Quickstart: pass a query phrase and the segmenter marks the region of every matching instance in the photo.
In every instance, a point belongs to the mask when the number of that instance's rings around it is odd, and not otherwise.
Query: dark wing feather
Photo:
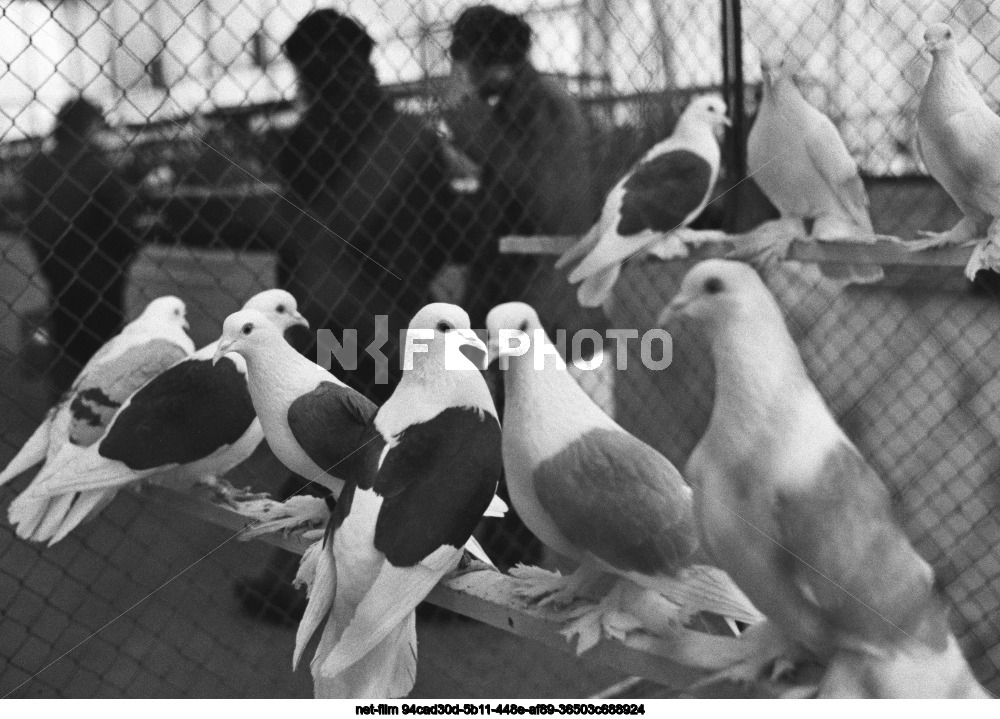
[[[903,632],[912,635],[923,627],[934,628],[937,635],[923,638],[938,645],[947,639],[941,632],[947,623],[924,621],[941,611],[926,564],[915,551],[896,519],[889,494],[879,478],[852,446],[843,443],[827,457],[822,469],[820,489],[813,486],[795,493],[785,491],[778,496],[776,515],[780,543],[789,550],[776,553],[813,602],[819,605],[826,619],[835,630],[869,637],[901,638]]]
[[[698,208],[711,190],[711,165],[702,156],[687,150],[674,150],[642,162],[635,168],[623,186],[624,192],[617,231],[619,235],[628,236],[648,230],[666,232],[681,226],[690,214]]]
[[[126,407],[120,411],[99,447],[99,455],[122,462],[133,470],[145,470],[200,460],[218,450],[234,443],[246,432],[256,417],[245,378],[230,359],[222,359],[214,367],[211,360],[189,359],[172,367],[156,377],[134,394]]]
[[[643,442],[623,431],[597,429],[589,432],[557,454],[537,466],[534,472],[535,490],[540,503],[567,539],[617,568],[649,575],[673,574],[697,548],[698,541],[690,491],[678,472],[668,460]]]
[[[291,432],[309,458],[321,468],[346,478],[359,468],[358,462],[370,456],[370,446],[366,446],[366,451],[358,451],[365,441],[373,438],[371,425],[377,411],[375,404],[353,389],[325,380],[312,391],[297,398],[289,407],[287,418]]]
[[[397,437],[398,443],[389,450],[378,472],[373,489],[383,500],[375,531],[375,547],[396,567],[414,566],[442,546],[462,547],[469,538],[494,496],[502,469],[501,436],[499,422],[494,416],[471,407],[451,407],[429,420],[409,427]]]

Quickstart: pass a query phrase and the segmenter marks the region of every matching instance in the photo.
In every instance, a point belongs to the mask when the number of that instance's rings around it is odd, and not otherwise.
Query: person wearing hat
[[[597,218],[598,208],[591,185],[588,125],[578,104],[556,79],[542,75],[529,60],[533,32],[524,19],[486,4],[465,9],[454,22],[449,52],[453,62],[452,85],[461,101],[445,113],[457,147],[482,166],[482,177],[477,215],[484,240],[473,264],[471,286],[477,289],[468,307],[474,322],[483,320],[490,307],[508,300],[525,300],[535,304],[547,326],[572,324],[569,316],[579,311],[563,278],[555,277],[550,262],[526,257],[503,256],[498,253],[498,239],[505,235],[544,235],[583,234]]]
[[[52,299],[49,322],[50,337],[58,355],[50,372],[55,396],[65,391],[90,357],[121,328],[123,322],[125,274],[138,246],[132,232],[138,208],[136,191],[107,160],[102,145],[108,129],[102,108],[82,96],[67,101],[58,111],[52,135],[55,147],[34,157],[25,166],[22,177],[25,196],[26,235],[50,289]]]
[[[304,110],[278,158],[277,167],[287,181],[291,200],[300,209],[281,256],[283,279],[302,304],[302,311],[315,329],[331,329],[339,340],[343,329],[358,330],[359,368],[344,379],[379,403],[387,399],[400,375],[396,346],[400,329],[405,329],[412,315],[428,301],[430,284],[445,262],[463,251],[462,234],[454,216],[456,199],[441,137],[420,118],[398,111],[379,83],[370,58],[375,42],[356,21],[329,8],[305,16],[284,43],[284,52],[297,71]],[[382,351],[390,358],[388,383],[379,383],[375,360],[362,350],[375,338],[375,315],[388,315],[390,341]]]

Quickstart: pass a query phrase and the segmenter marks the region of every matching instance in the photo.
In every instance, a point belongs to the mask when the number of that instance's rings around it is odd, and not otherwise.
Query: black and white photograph
[[[0,699],[333,699],[336,715],[654,715],[703,711],[705,700],[758,700],[736,711],[794,711],[784,699],[996,699],[1000,688],[1000,3],[978,0],[7,0],[0,3]],[[4,702],[13,717],[66,710],[38,702]]]

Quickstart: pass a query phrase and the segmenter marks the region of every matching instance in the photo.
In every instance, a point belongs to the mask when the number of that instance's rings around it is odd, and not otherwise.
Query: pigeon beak
[[[722,115],[720,119],[720,122],[727,127],[732,127],[732,120],[727,116]]]
[[[296,311],[291,314],[293,320],[296,325],[299,325],[309,329],[310,325],[307,319],[300,313],[300,312]]]
[[[682,295],[678,295],[666,306],[657,319],[656,326],[661,327],[665,327],[679,316],[683,315],[689,302],[688,298]]]
[[[234,342],[230,341],[228,342],[220,342],[220,343],[212,359],[213,365],[217,364],[219,360],[229,352],[229,348],[230,348]]]
[[[189,321],[185,318],[182,323],[182,327],[185,331],[190,332],[190,325]]]
[[[472,330],[455,330],[462,340],[459,349],[464,356],[471,361],[474,366],[478,369],[483,370],[487,369],[488,365],[489,353],[487,347]]]

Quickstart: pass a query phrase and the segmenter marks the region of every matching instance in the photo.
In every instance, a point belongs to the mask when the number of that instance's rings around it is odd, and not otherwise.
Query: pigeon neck
[[[712,129],[702,118],[682,115],[677,124],[671,138],[676,139],[703,140],[707,139],[714,143],[714,135]]]
[[[929,77],[924,89],[923,102],[939,103],[946,111],[951,110],[957,112],[965,107],[964,96],[974,95],[977,99],[981,99],[978,92],[969,78],[954,48],[940,48],[934,55]]]
[[[787,402],[789,393],[810,383],[797,348],[788,332],[778,309],[773,307],[774,317],[738,317],[729,319],[727,326],[719,328],[712,341],[712,351],[716,375],[716,397],[713,415],[736,416],[747,422],[754,422],[757,416]]]
[[[546,427],[546,438],[558,442],[567,441],[594,427],[617,428],[615,424],[586,394],[556,356],[549,352],[537,359],[540,366],[536,366],[536,351],[534,345],[539,334],[554,352],[554,346],[542,332],[537,334],[532,332],[532,348],[523,355],[510,357],[509,367],[504,371],[506,398],[505,418],[522,426]]]
[[[248,382],[253,389],[252,396],[264,397],[279,396],[297,396],[315,387],[322,378],[323,372],[320,367],[301,355],[279,337],[269,339],[266,343],[243,355],[247,366]],[[262,414],[261,408],[257,408],[258,415]]]

